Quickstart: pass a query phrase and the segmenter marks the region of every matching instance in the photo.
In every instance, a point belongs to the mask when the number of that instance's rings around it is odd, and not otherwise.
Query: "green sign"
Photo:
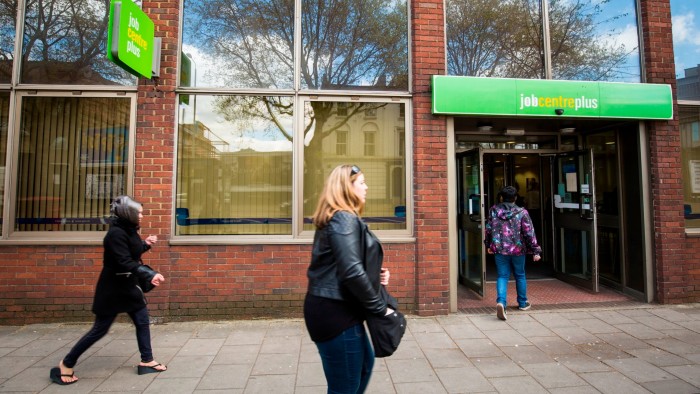
[[[672,119],[674,110],[670,85],[652,84],[575,81],[535,80],[446,76],[432,76],[432,113],[447,115],[486,115],[540,117],[583,117],[606,118],[648,119]]]
[[[152,73],[154,46],[154,24],[141,8],[130,0],[112,0],[110,6],[110,13],[107,44],[107,58],[132,74],[145,77],[151,79]]]

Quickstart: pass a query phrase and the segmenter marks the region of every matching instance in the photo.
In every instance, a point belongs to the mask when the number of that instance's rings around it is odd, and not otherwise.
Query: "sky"
[[[675,61],[676,69],[676,77],[684,77],[684,69],[696,67],[700,64],[700,0],[671,0],[672,27],[673,31]]]

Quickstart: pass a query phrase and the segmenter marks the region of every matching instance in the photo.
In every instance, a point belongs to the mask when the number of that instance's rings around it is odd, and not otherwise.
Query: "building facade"
[[[386,266],[392,271],[390,289],[407,311],[421,315],[441,315],[456,311],[460,286],[490,298],[484,284],[493,269],[481,242],[484,214],[504,184],[519,187],[542,240],[547,275],[596,291],[604,285],[646,302],[681,303],[700,301],[700,263],[693,252],[700,246],[700,107],[696,62],[676,77],[672,22],[684,10],[668,0],[552,2],[536,0],[367,0],[308,2],[303,0],[235,1],[220,0],[141,2],[141,9],[152,19],[161,50],[158,77],[136,78],[105,58],[110,4],[93,0],[31,2],[16,0],[0,4],[0,174],[2,227],[0,237],[0,321],[7,324],[89,319],[94,286],[102,264],[102,243],[112,198],[125,192],[144,204],[143,235],[158,234],[159,243],[143,257],[168,280],[148,297],[153,316],[166,320],[301,316],[313,231],[310,221],[325,176],[338,164],[349,163],[362,167],[369,186],[365,219],[383,242]]]

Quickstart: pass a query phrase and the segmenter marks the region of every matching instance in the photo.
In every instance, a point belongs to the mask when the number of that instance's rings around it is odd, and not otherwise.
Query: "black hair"
[[[506,186],[504,187],[503,187],[500,193],[503,198],[504,202],[515,202],[516,197],[517,193],[518,193],[516,188],[512,186]]]

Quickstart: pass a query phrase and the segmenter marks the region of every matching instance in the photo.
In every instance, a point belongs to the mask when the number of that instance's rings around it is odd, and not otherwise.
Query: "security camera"
[[[558,108],[556,109],[555,110],[555,114],[558,115],[563,115],[564,113],[564,109]]]

